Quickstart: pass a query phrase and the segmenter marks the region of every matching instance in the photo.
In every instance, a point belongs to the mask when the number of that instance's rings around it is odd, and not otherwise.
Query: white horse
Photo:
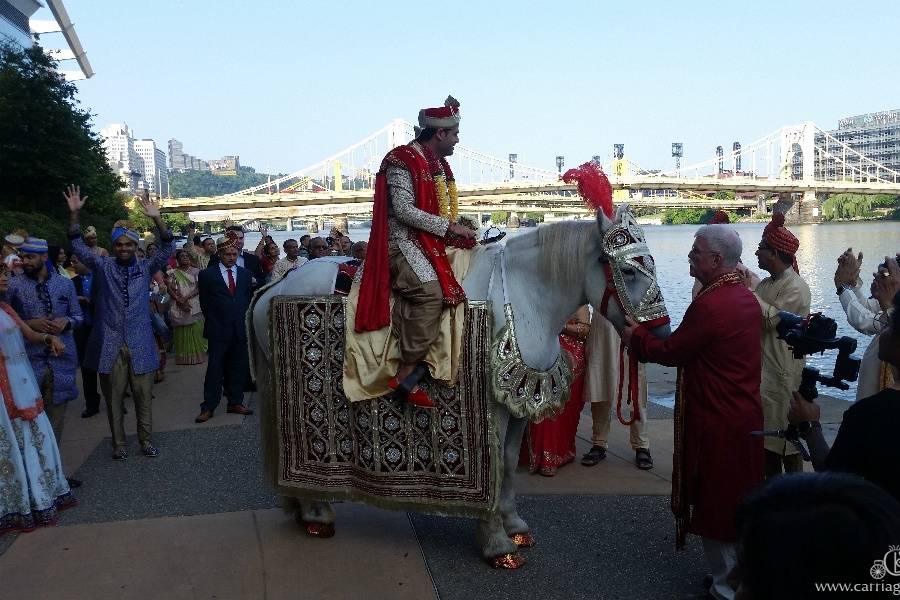
[[[504,304],[511,303],[522,360],[527,366],[539,371],[549,370],[555,363],[561,351],[557,336],[577,308],[589,302],[597,310],[604,309],[606,317],[619,329],[624,325],[624,310],[639,320],[647,320],[647,314],[637,314],[651,299],[664,310],[658,291],[652,259],[647,252],[642,232],[627,207],[619,207],[613,221],[601,213],[596,221],[569,221],[546,225],[512,238],[507,243],[476,247],[469,271],[462,284],[469,299],[492,301],[495,337],[505,325]],[[523,561],[516,549],[534,544],[527,523],[517,514],[514,478],[527,419],[513,417],[505,406],[497,405],[498,434],[503,446],[503,478],[498,512],[489,519],[478,521],[478,535],[482,556],[497,567],[517,568]],[[253,311],[255,338],[255,365],[263,419],[267,418],[269,370],[268,309],[271,299],[278,295],[315,295],[332,293],[339,258],[312,260],[260,295]],[[296,506],[298,523],[333,525],[334,513],[329,503],[290,499]],[[668,324],[658,326],[651,332],[660,337],[669,336]],[[614,273],[619,285],[613,286],[607,280],[606,272]],[[505,266],[505,287],[502,283],[501,263]]]

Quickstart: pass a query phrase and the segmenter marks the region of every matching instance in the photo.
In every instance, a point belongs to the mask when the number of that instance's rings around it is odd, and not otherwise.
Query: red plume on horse
[[[609,218],[613,218],[614,212],[612,198],[612,187],[610,181],[596,162],[590,161],[577,167],[566,171],[561,178],[565,183],[575,183],[579,194],[587,203],[591,207],[596,210],[601,210]]]

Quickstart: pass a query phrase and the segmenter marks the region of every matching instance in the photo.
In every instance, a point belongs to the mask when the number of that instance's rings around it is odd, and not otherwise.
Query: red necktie
[[[228,279],[228,283],[229,291],[232,296],[235,294],[236,289],[236,285],[230,268],[227,269]]]

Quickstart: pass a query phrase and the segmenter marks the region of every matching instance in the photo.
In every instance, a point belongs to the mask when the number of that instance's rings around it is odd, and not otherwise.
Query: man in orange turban
[[[805,360],[794,358],[792,352],[784,341],[778,338],[776,327],[780,320],[778,314],[781,310],[804,316],[810,312],[811,295],[808,285],[801,278],[797,267],[796,254],[799,248],[799,241],[784,225],[784,214],[774,213],[770,222],[766,227],[756,253],[760,268],[768,272],[769,276],[762,280],[754,290],[763,312],[762,346],[763,362],[761,385],[761,395],[766,430],[786,429],[788,423],[787,416],[792,395],[799,387]],[[766,437],[764,442],[766,459],[765,463],[766,477],[771,477],[784,471],[791,472],[802,471],[802,460],[794,446],[782,438]]]

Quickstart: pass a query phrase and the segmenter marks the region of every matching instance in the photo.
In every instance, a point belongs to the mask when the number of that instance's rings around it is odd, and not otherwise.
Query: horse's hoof
[[[489,559],[491,566],[496,569],[503,569],[514,570],[520,568],[525,562],[525,558],[521,555],[517,553],[508,553]]]
[[[322,538],[329,538],[334,536],[335,532],[335,527],[333,523],[321,523],[303,522],[302,524],[307,535],[311,537]]]
[[[525,532],[527,533],[521,533],[513,534],[509,536],[511,540],[515,543],[517,547],[522,548],[531,548],[536,545],[536,541],[534,537],[531,533]]]

